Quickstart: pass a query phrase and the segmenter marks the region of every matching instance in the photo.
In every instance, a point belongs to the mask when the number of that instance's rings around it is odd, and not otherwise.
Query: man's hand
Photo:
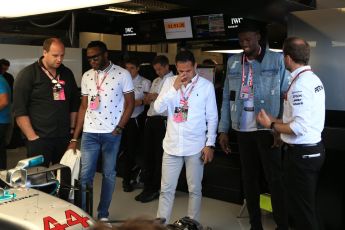
[[[257,116],[257,120],[260,124],[266,128],[270,128],[272,122],[274,121],[272,116],[268,115],[265,111],[264,109],[261,109]]]
[[[185,73],[181,73],[183,74],[179,74],[175,80],[174,85],[173,85],[176,90],[180,89],[182,85],[186,83],[187,79],[187,77]]]
[[[227,154],[231,153],[231,150],[229,144],[229,138],[227,134],[225,133],[220,133],[218,140],[222,150]]]
[[[201,160],[202,160],[204,164],[206,164],[212,161],[214,156],[214,150],[210,147],[206,146],[202,149],[201,154],[202,154],[201,156]]]
[[[68,144],[67,150],[72,149],[74,153],[76,153],[77,145],[77,141],[70,141],[69,146]]]

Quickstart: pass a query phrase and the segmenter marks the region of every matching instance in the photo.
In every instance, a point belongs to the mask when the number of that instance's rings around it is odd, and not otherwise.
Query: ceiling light
[[[115,7],[110,7],[105,10],[110,11],[121,13],[130,14],[138,14],[147,13],[144,11],[136,10],[123,8]]]
[[[11,0],[6,2],[6,4],[2,4],[0,8],[0,18],[6,18],[28,16],[56,12],[71,10],[89,7],[107,5],[131,1],[129,0],[61,0],[57,1],[43,0],[34,0],[30,1],[26,0]]]
[[[213,50],[203,51],[205,52],[220,53],[230,53],[234,54],[243,52],[243,50],[241,49],[231,49],[227,50]]]
[[[234,54],[243,52],[243,50],[241,49],[225,49],[223,50],[204,50],[204,52],[222,53],[227,53]],[[282,49],[272,49],[270,48],[271,51],[276,52],[283,52]]]

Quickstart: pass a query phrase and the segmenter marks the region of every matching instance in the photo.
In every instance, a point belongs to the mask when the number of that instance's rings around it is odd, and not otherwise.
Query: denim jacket
[[[285,70],[285,67],[282,55],[267,49],[263,51],[262,55],[251,63],[253,72],[254,104],[254,110],[256,115],[261,109],[265,109],[265,111],[275,117],[281,117],[283,110],[283,97],[284,93],[287,89],[290,76],[289,72]],[[235,130],[239,130],[240,126],[241,114],[243,110],[243,101],[240,97],[240,92],[242,80],[242,62],[243,53],[230,56],[227,65],[227,75],[224,84],[220,124],[219,122],[218,132],[223,132],[227,133],[230,127],[230,121],[231,123],[231,127]],[[258,122],[257,126],[259,130],[264,129]],[[245,69],[248,69],[248,62],[245,62]]]

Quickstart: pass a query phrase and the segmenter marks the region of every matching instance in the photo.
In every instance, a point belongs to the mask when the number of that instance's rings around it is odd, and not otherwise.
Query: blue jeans
[[[88,133],[84,132],[82,136],[81,145],[81,185],[83,190],[85,190],[87,185],[92,186],[95,173],[97,168],[97,163],[100,152],[102,155],[102,185],[100,197],[100,201],[97,209],[98,213],[98,218],[108,217],[109,215],[108,210],[112,199],[112,195],[115,188],[116,171],[115,170],[117,156],[121,139],[121,135],[117,135],[115,136],[110,133]],[[83,192],[82,199],[82,207],[85,211],[86,207],[85,191]]]

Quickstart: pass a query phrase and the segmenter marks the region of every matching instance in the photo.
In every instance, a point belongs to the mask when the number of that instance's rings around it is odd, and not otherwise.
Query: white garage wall
[[[295,12],[288,17],[288,36],[298,36],[307,40],[310,44],[312,46],[310,64],[313,70],[320,78],[325,86],[326,100],[326,109],[333,110],[345,111],[345,32],[344,28],[345,16],[345,8],[340,8],[336,9],[330,9],[306,11]]]
[[[15,78],[20,70],[38,60],[39,57],[42,56],[43,50],[42,46],[13,45],[0,44],[0,59],[4,58],[10,61],[11,64],[8,72],[12,74]],[[72,70],[74,74],[77,84],[80,87],[81,78],[82,74],[82,48],[66,48],[65,52],[65,56],[63,64]]]

